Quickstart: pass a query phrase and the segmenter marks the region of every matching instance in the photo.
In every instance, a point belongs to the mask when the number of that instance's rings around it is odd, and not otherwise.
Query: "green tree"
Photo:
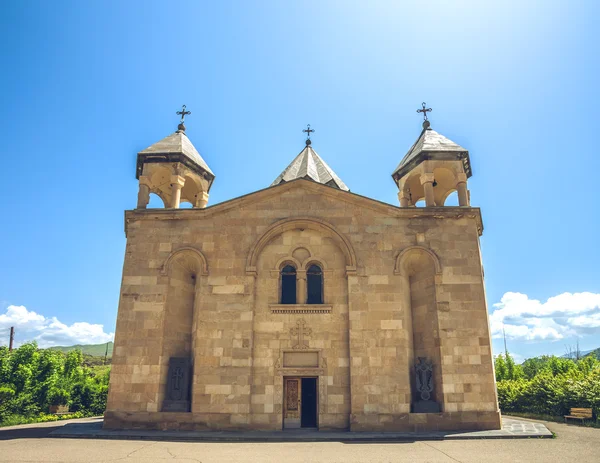
[[[497,382],[502,381],[508,379],[508,371],[506,362],[502,354],[500,354],[494,358],[494,363],[496,380]]]
[[[507,351],[505,355],[506,371],[506,379],[515,380],[523,377],[524,376],[522,368],[520,365],[515,364],[514,360]]]
[[[27,343],[10,352],[4,347],[0,347],[0,423],[7,421],[11,422],[35,419],[42,413],[47,413],[50,405],[71,405],[71,411],[75,409],[84,415],[101,414],[106,406],[110,367],[88,367],[80,350],[65,354],[59,351],[39,349],[35,343]]]

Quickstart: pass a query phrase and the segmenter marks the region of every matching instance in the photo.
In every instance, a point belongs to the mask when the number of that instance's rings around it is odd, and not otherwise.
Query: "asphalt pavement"
[[[600,429],[548,422],[541,422],[557,436],[553,439],[506,439],[381,442],[311,442],[223,443],[134,440],[59,438],[49,436],[53,432],[68,422],[47,423],[6,428],[0,428],[0,462],[82,462],[119,462],[126,463],[169,462],[184,463],[257,462],[266,463],[327,462],[332,463],[447,462],[600,462]]]

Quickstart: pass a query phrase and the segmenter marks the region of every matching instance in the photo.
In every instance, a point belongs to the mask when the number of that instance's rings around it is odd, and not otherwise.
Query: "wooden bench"
[[[565,420],[566,423],[568,419],[577,419],[582,421],[583,422],[587,419],[592,419],[592,408],[571,408],[570,411],[570,415],[566,415],[564,416]]]

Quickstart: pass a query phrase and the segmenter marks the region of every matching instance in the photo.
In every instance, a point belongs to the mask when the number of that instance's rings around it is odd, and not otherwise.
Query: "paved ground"
[[[121,439],[155,441],[229,442],[339,442],[350,443],[379,441],[377,442],[428,440],[503,439],[509,439],[539,437],[552,438],[552,433],[541,423],[519,419],[503,417],[502,421],[503,425],[501,430],[476,431],[468,432],[445,432],[441,431],[416,433],[412,432],[342,432],[309,430],[303,429],[271,432],[265,431],[210,431],[206,432],[192,431],[125,430],[106,430],[102,428],[103,419],[72,422],[49,433],[48,437]]]
[[[315,462],[341,463],[436,462],[600,462],[600,429],[544,422],[547,427],[557,435],[557,439],[477,440],[449,441],[427,441],[392,443],[344,443],[340,442],[298,443],[205,443],[127,440],[64,439],[46,437],[65,423],[49,423],[8,428],[0,428],[0,462],[63,462],[67,463],[108,462],[137,463],[148,462],[200,463],[243,462],[278,463]]]

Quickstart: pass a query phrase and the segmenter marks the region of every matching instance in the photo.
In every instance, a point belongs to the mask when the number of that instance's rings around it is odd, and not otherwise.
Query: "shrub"
[[[48,396],[50,405],[67,405],[69,401],[70,396],[69,392],[63,389],[53,389]]]
[[[554,357],[543,357],[535,359],[530,359],[523,364],[523,378],[509,377],[505,358],[496,359],[496,365],[500,365],[500,379],[497,383],[499,405],[502,411],[507,412],[529,413],[559,417],[568,414],[570,408],[577,407],[591,407],[596,417],[600,411],[600,361],[591,355],[578,361]],[[499,376],[498,367],[495,374]]]
[[[6,347],[0,347],[0,426],[59,419],[52,415],[43,415],[50,405],[63,405],[72,404],[71,408],[79,414],[73,415],[62,415],[69,417],[86,416],[102,414],[105,408],[110,370],[110,366],[88,367],[80,351],[75,351],[65,354],[59,351],[39,349],[35,343],[26,343],[10,353]]]

